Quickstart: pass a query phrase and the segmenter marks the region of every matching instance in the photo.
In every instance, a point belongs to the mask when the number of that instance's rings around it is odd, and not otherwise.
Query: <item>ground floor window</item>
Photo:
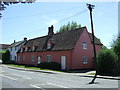
[[[33,54],[32,59],[33,62],[35,60],[35,56]]]
[[[83,64],[87,64],[88,63],[87,60],[87,56],[83,56]]]
[[[51,55],[47,55],[46,61],[49,62],[53,61],[52,60],[52,56]]]
[[[25,60],[25,56],[23,56],[23,60]]]
[[[10,55],[10,60],[12,60],[12,55]]]
[[[20,56],[19,57],[18,55],[17,60],[20,61]]]
[[[41,60],[41,58],[42,57],[38,56],[38,64],[40,64]]]

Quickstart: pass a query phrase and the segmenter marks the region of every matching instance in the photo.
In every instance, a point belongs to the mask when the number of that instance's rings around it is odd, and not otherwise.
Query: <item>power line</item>
[[[68,19],[78,15],[82,14],[88,10],[86,9],[85,9],[81,11],[76,13],[73,15],[60,20],[61,21],[59,21],[55,24],[58,24],[66,20],[68,20]],[[22,36],[26,36],[34,33],[32,32],[35,32],[34,34],[36,34],[36,32],[34,31],[37,31],[41,29],[36,29],[38,30],[34,30],[24,34],[17,36],[17,38],[21,38]],[[55,25],[54,23],[53,25]],[[42,27],[42,29],[43,29],[43,28]],[[14,35],[14,37],[15,37],[15,36]],[[11,38],[11,37],[10,36],[10,38]],[[12,36],[12,38],[13,38],[13,37]]]
[[[57,24],[66,20],[68,20],[68,19],[81,14],[85,13],[87,10],[88,9],[84,9],[83,11],[73,14],[75,15],[70,16],[58,21]],[[55,22],[55,24],[56,24],[56,23]],[[53,23],[53,25],[54,25],[54,24]]]
[[[75,7],[64,9],[51,11],[42,13],[39,13],[31,15],[26,15],[13,17],[9,17],[5,18],[3,16],[3,19],[17,19],[21,18],[32,17],[41,15],[46,14],[51,14],[59,12],[66,11],[73,9],[80,8],[80,5],[79,7]],[[81,7],[82,7],[82,6],[81,5]]]

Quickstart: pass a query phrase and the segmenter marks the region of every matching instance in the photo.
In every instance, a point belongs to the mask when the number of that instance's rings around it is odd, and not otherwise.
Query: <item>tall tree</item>
[[[70,23],[69,21],[68,24],[61,26],[59,30],[56,32],[60,33],[58,32],[63,32],[69,30],[79,28],[81,27],[81,24],[76,24],[78,23],[73,21]]]

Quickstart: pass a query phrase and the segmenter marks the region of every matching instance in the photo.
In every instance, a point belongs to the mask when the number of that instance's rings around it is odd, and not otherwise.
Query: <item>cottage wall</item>
[[[7,49],[10,51],[10,60],[15,61],[16,61],[17,55],[18,50],[22,47],[21,46],[25,44],[25,41],[22,42],[22,43],[17,46],[14,46]],[[12,51],[11,49],[12,47]],[[16,49],[15,50],[15,48],[16,48]]]
[[[38,63],[38,57],[42,58],[41,59],[40,63],[41,62],[46,62],[47,60],[47,55],[51,55],[51,57],[48,58],[50,59],[52,57],[52,61],[60,63],[63,67],[62,68],[63,70],[64,66],[66,64],[66,67],[65,69],[89,69],[94,68],[94,56],[93,45],[90,38],[89,34],[86,28],[85,27],[81,29],[82,31],[79,30],[79,31],[72,30],[66,33],[66,32],[62,34],[64,38],[62,38],[62,36],[61,37],[62,39],[61,40],[57,37],[60,37],[60,34],[57,34],[53,35],[54,39],[58,40],[59,42],[59,44],[56,40],[56,45],[58,45],[57,48],[58,51],[51,50],[50,52],[50,50],[46,51],[40,51],[43,49],[39,49],[43,46],[40,42],[45,42],[46,38],[47,37],[38,38],[33,40],[27,41],[29,42],[25,45],[27,46],[31,45],[30,48],[31,49],[27,51],[29,52],[24,51],[22,52],[18,52],[18,57],[20,56],[19,60],[17,60],[17,63],[26,64],[37,65]],[[38,46],[39,45],[37,49],[36,50],[36,51],[31,52],[32,48],[32,45],[35,41],[38,42]],[[96,49],[97,55],[102,47],[102,45],[96,45]],[[63,42],[60,41],[63,41],[65,42],[67,39],[72,41],[67,43],[63,46],[62,47],[63,49],[61,50],[61,46]],[[87,44],[87,49],[84,49],[83,46],[83,42],[86,42]],[[85,61],[85,58],[87,58],[87,63],[83,63],[83,56]],[[69,47],[67,48],[71,50],[66,50],[65,51],[66,47]],[[46,44],[51,42],[49,41],[49,39]],[[63,64],[61,62],[61,58],[64,60],[62,60]],[[75,36],[78,38],[76,40]],[[66,56],[66,58],[65,57],[61,57],[63,56]],[[66,62],[67,63],[65,63],[65,58],[66,60]],[[48,48],[44,48],[44,50],[46,49]],[[32,60],[33,58],[34,56],[34,60]],[[75,35],[80,35],[78,36]],[[72,39],[73,37],[73,41]],[[76,41],[77,40],[79,41]],[[74,46],[71,46],[72,45]]]
[[[72,69],[89,69],[94,68],[94,58],[93,60],[94,57],[93,46],[91,42],[91,40],[86,29],[84,29],[83,32],[75,46],[75,48],[72,52]],[[96,45],[96,52],[98,53],[101,48],[101,46],[100,45]],[[83,64],[83,57],[86,56],[87,58],[87,64]],[[87,44],[87,49],[83,49],[83,42],[86,42]]]
[[[66,51],[51,51],[37,52],[30,52],[18,53],[18,56],[20,56],[20,61],[17,60],[17,63],[26,64],[37,65],[38,61],[38,56],[42,57],[41,58],[41,62],[46,62],[47,60],[46,61],[47,55],[51,55],[52,57],[52,61],[53,61],[57,62],[61,64],[61,56],[66,56],[66,66],[67,68],[65,69],[70,69],[71,67],[71,51],[69,50]],[[33,62],[32,60],[32,56],[35,56],[35,60]],[[23,61],[23,56],[25,58]]]

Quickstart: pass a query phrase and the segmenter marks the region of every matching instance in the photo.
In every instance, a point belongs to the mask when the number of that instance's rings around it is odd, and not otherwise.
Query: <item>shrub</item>
[[[112,50],[108,49],[104,49],[103,51],[102,49],[97,58],[97,62],[98,74],[107,75],[111,75],[112,74],[114,69],[115,69],[116,63],[116,56],[114,52]]]
[[[56,70],[60,70],[61,69],[61,65],[59,63],[55,62],[43,62],[37,65],[37,66],[42,69],[47,69]]]
[[[2,53],[2,59],[3,63],[12,63],[9,58],[10,58],[10,54],[9,50],[4,50]]]
[[[116,54],[118,58],[117,59],[117,64],[115,72],[116,73],[119,75],[120,75],[120,37],[119,37],[114,44],[113,49]]]

